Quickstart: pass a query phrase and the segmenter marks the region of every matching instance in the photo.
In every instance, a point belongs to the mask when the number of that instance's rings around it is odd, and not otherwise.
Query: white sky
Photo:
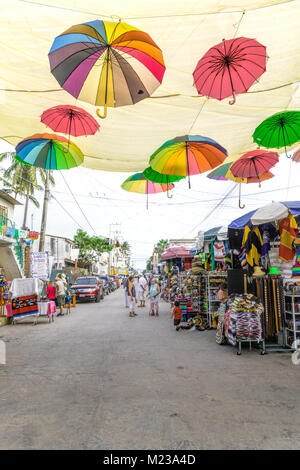
[[[120,223],[123,236],[132,246],[132,257],[135,267],[144,269],[146,260],[152,255],[153,245],[162,238],[194,237],[199,230],[206,230],[219,225],[227,225],[234,219],[249,211],[262,206],[272,201],[300,200],[300,164],[294,163],[283,154],[280,158],[280,162],[271,170],[275,177],[263,183],[261,188],[256,184],[242,185],[242,201],[246,206],[244,210],[238,208],[238,185],[232,182],[214,181],[207,178],[205,174],[191,177],[192,190],[189,190],[187,179],[180,181],[172,192],[172,199],[168,199],[165,193],[149,196],[149,210],[146,209],[146,196],[127,192],[120,188],[121,183],[131,174],[127,173],[114,173],[78,168],[62,172],[64,177],[94,230],[100,235],[109,236],[109,224]],[[52,191],[54,195],[75,221],[62,209],[54,199],[50,200],[47,229],[48,233],[72,238],[79,226],[92,235],[93,231],[80,211],[59,172],[53,172],[57,182]],[[31,204],[29,208],[27,225],[31,228],[31,217],[33,213],[33,230],[40,231],[43,192],[39,197],[41,205],[39,210]],[[16,206],[15,217],[17,225],[22,225],[23,206]],[[15,150],[12,146],[0,140],[0,153]],[[231,194],[220,204],[224,196],[233,188]]]

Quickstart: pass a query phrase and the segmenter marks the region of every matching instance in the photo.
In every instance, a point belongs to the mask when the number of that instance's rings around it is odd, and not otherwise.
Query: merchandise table
[[[38,317],[47,317],[49,323],[54,321],[54,317],[56,312],[56,305],[54,301],[39,301],[38,304]]]

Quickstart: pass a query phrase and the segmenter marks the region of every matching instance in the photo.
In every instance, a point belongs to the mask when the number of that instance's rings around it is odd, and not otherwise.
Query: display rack
[[[222,272],[220,273],[208,273],[206,276],[206,288],[207,296],[208,316],[210,328],[212,325],[212,320],[213,316],[216,316],[221,302],[217,300],[216,296],[220,286],[223,283],[227,280],[227,273]]]
[[[297,342],[300,338],[300,291],[299,287],[293,287],[285,293],[285,314],[286,328],[287,332],[291,333],[291,337],[288,333],[287,341],[287,342],[291,347],[293,343],[297,348]]]

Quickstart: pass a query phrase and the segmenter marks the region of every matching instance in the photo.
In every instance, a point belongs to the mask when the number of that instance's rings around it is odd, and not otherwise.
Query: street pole
[[[50,183],[50,170],[46,170],[46,176],[45,187],[44,198],[43,209],[41,225],[40,233],[39,252],[43,252],[45,249],[45,243],[46,225],[47,221],[48,205],[50,193],[49,189]]]

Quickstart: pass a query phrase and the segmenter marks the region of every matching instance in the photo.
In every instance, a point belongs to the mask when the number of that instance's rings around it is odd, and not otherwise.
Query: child
[[[55,301],[56,299],[56,290],[53,282],[49,282],[49,283],[46,290],[48,300]]]
[[[220,286],[216,296],[217,300],[221,302],[225,302],[227,300],[228,296],[228,292],[226,283],[222,283]]]
[[[174,304],[175,306],[172,312],[171,318],[174,317],[174,326],[176,327],[176,331],[178,331],[180,329],[181,315],[181,310],[179,306],[179,302],[177,301],[176,300]]]

